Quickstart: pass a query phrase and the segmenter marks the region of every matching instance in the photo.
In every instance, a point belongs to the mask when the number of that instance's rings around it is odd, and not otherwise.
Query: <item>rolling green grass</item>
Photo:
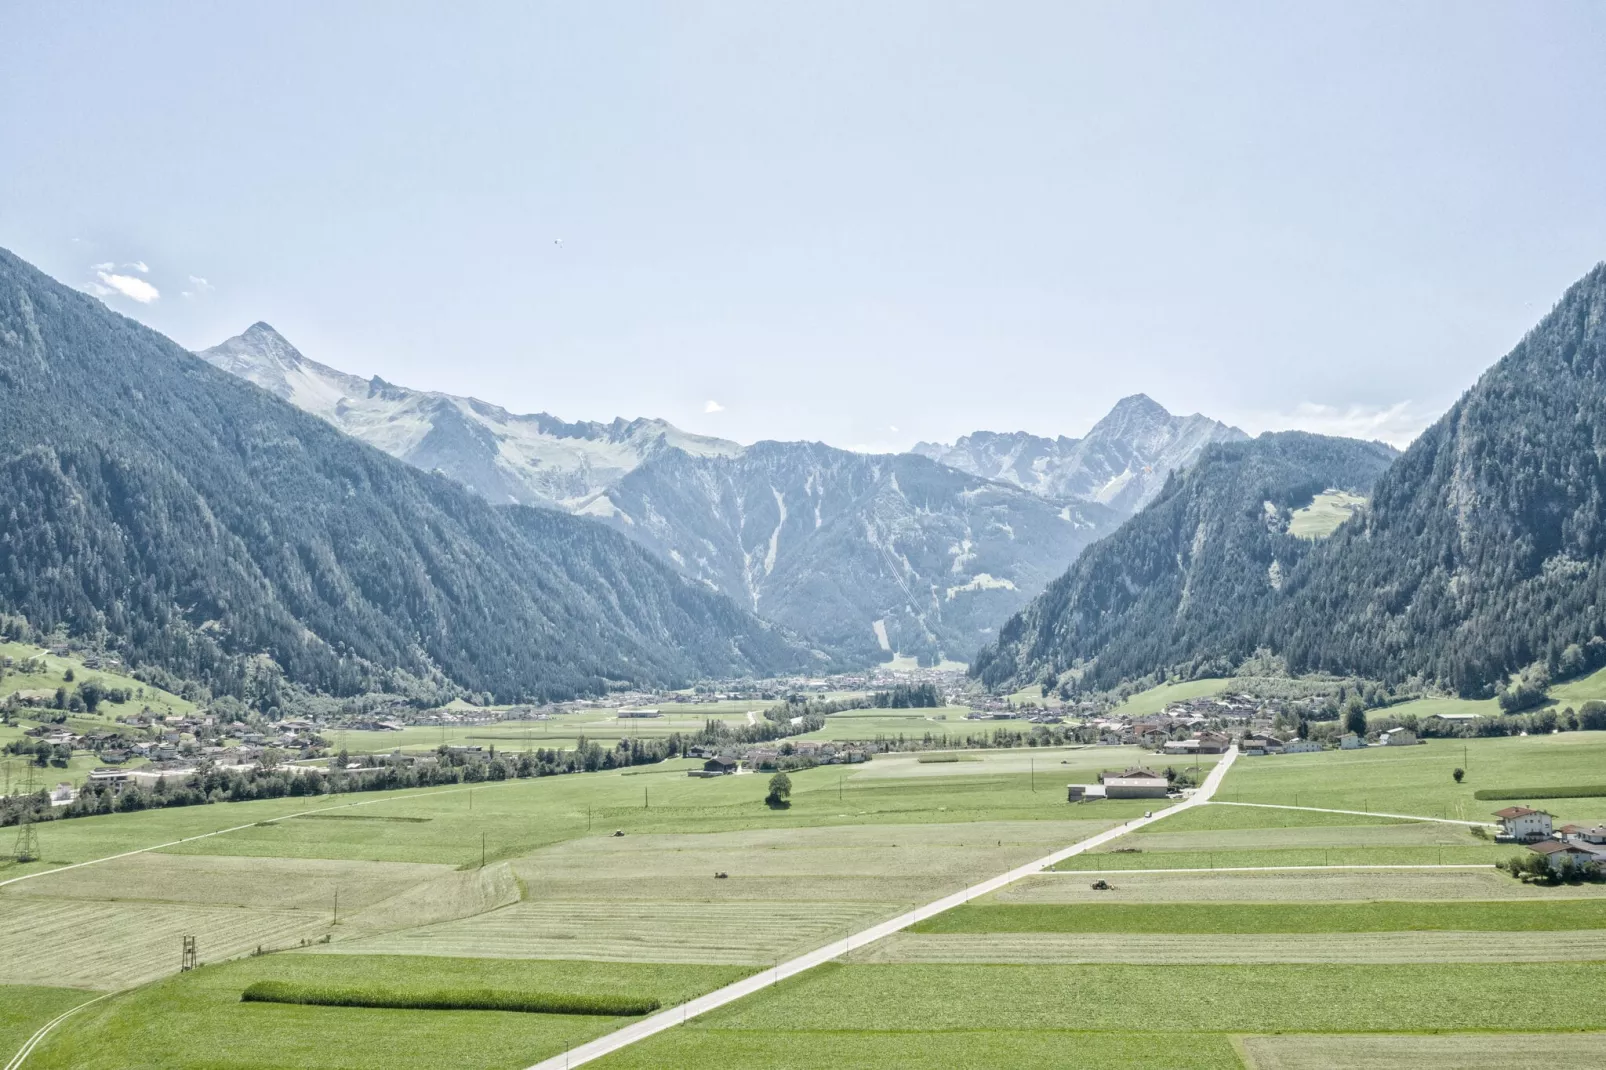
[[[1228,692],[1241,685],[1242,681],[1229,677],[1225,678],[1208,678],[1161,685],[1132,695],[1111,711],[1111,716],[1128,716],[1139,717],[1157,713],[1172,703],[1189,699],[1213,696]]]
[[[1573,706],[1575,709],[1587,701],[1606,700],[1606,667],[1591,674],[1560,683],[1550,688],[1549,694],[1558,707]]]
[[[0,699],[18,690],[54,689],[65,686],[70,692],[83,682],[96,679],[108,687],[129,690],[133,696],[127,703],[101,703],[100,718],[111,725],[116,715],[137,713],[145,706],[162,715],[172,714],[183,715],[194,712],[195,704],[181,697],[117,672],[101,669],[86,669],[81,659],[74,656],[55,656],[41,648],[25,644],[0,642],[0,656],[9,656],[19,665],[27,659],[38,657],[43,660],[43,672],[22,673],[13,668],[0,679]],[[74,682],[67,682],[64,675],[70,669],[74,674]]]
[[[670,1006],[746,975],[743,968],[351,956],[317,956],[292,953],[253,958],[182,974],[88,1007],[37,1049],[29,1070],[105,1070],[148,1065],[159,1052],[159,1065],[176,1070],[296,1066],[302,1070],[467,1067],[489,1070],[525,1066],[617,1027],[632,1019],[487,1011],[428,1011],[241,1003],[241,992],[253,982],[406,987],[426,978],[432,986],[559,992],[595,996],[646,995]]]
[[[1606,1028],[1606,969],[1596,963],[1517,964],[1140,966],[892,965],[826,965],[706,1016],[706,1028],[740,1034],[786,1031],[872,1030],[890,1032],[989,1029],[1049,1029],[1063,1027],[1069,1018],[1086,1031],[1346,1032],[1361,1022],[1378,1031],[1479,1030],[1541,1031]]]
[[[1317,811],[1230,805],[1205,804],[1172,815],[1139,829],[1135,835],[1146,835],[1208,830],[1343,826],[1348,827],[1395,824],[1404,819],[1331,813]]]
[[[1483,1033],[1457,1035],[1440,1033],[1429,1035],[1395,1034],[1253,1036],[1242,1041],[1250,1070],[1377,1070],[1505,1070],[1518,1065],[1544,1067],[1548,1070],[1597,1070],[1606,1047],[1606,1033],[1511,1034],[1495,1038]]]
[[[0,985],[0,1058],[7,1058],[29,1039],[36,1030],[61,1013],[100,994],[77,988],[12,985]]]
[[[1509,845],[1443,846],[1304,847],[1267,850],[1242,849],[1145,851],[1125,853],[1109,852],[1088,852],[1063,861],[1052,868],[1059,871],[1110,871],[1156,869],[1213,869],[1251,867],[1323,866],[1416,866],[1477,864],[1493,865],[1510,857],[1517,850]]]
[[[1325,538],[1330,535],[1359,508],[1365,505],[1367,498],[1343,490],[1332,489],[1316,495],[1310,504],[1292,513],[1288,533],[1296,537],[1314,540]]]
[[[989,1027],[981,1029],[894,1033],[860,1030],[739,1032],[708,1028],[696,1022],[668,1031],[595,1062],[599,1070],[660,1070],[665,1067],[720,1067],[774,1070],[985,1070],[1000,1067],[1064,1070],[1152,1070],[1157,1067],[1193,1070],[1243,1070],[1229,1038],[1220,1034],[1089,1033],[1055,1029],[1030,1030]]]
[[[1472,700],[1449,697],[1431,697],[1412,700],[1392,706],[1369,711],[1369,719],[1374,721],[1386,718],[1399,718],[1414,716],[1420,719],[1446,714],[1471,714],[1481,717],[1498,717],[1503,715],[1496,699]]]
[[[1239,760],[1225,779],[1216,798],[1221,801],[1244,801],[1385,812],[1492,822],[1491,812],[1501,807],[1474,799],[1477,789],[1522,785],[1566,785],[1597,782],[1606,766],[1606,732],[1572,732],[1545,736],[1508,737],[1465,740],[1428,740],[1425,745],[1275,756]],[[1606,819],[1606,799],[1584,799],[1552,807],[1560,821],[1594,822]],[[1465,780],[1458,785],[1451,776],[1457,766],[1466,769]]]
[[[1326,903],[1214,903],[1061,905],[967,904],[911,926],[914,933],[1147,933],[1212,934],[1267,933],[1351,933],[1425,931],[1544,931],[1606,928],[1605,898],[1536,903],[1513,901],[1437,903],[1421,902]]]

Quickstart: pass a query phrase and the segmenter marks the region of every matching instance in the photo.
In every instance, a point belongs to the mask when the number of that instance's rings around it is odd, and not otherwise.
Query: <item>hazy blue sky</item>
[[[0,244],[194,348],[211,344],[265,318],[310,356],[358,373],[575,418],[650,415],[745,441],[772,436],[894,448],[981,428],[1079,435],[1121,395],[1143,390],[1175,411],[1202,411],[1254,429],[1287,426],[1404,438],[1445,407],[1606,250],[1606,4],[893,3],[460,5],[69,3],[0,3]]]

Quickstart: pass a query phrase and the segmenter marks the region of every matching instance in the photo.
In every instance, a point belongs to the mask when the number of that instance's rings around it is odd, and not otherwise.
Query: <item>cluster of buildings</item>
[[[1495,842],[1524,843],[1532,851],[1546,858],[1552,871],[1559,872],[1569,866],[1575,870],[1597,868],[1606,863],[1606,824],[1590,827],[1574,824],[1554,828],[1552,815],[1548,812],[1521,806],[1511,806],[1495,812],[1501,827]]]
[[[815,740],[786,740],[779,743],[718,747],[701,745],[689,747],[687,757],[706,759],[703,768],[689,772],[692,777],[734,774],[741,771],[774,770],[782,767],[784,759],[797,759],[799,764],[829,765],[859,764],[870,760],[874,748],[867,745]]]

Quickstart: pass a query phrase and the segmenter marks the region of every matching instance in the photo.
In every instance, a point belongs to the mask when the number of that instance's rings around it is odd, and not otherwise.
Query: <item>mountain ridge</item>
[[[0,548],[0,603],[46,630],[60,625],[120,650],[132,666],[157,666],[271,710],[285,685],[331,694],[460,690],[512,701],[602,692],[614,686],[679,684],[700,677],[808,669],[822,662],[785,632],[682,578],[641,547],[592,522],[543,508],[493,507],[452,480],[418,470],[183,350],[173,342],[0,250],[0,492],[12,512]]]

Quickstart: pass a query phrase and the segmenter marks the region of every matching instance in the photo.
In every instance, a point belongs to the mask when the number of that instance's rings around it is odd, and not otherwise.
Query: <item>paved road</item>
[[[1414,821],[1448,823],[1476,827],[1499,827],[1493,823],[1383,812],[1363,811],[1309,807],[1280,804],[1249,803],[1233,801],[1221,800],[1215,803],[1221,805],[1307,811],[1347,815],[1382,817]]]
[[[668,1010],[649,1017],[528,1068],[532,1070],[566,1070],[601,1057],[829,961],[837,958],[854,948],[882,938],[925,919],[1040,872],[1061,861],[1097,847],[1161,819],[1209,801],[1238,755],[1236,747],[1227,750],[1197,791],[1187,799],[1144,818],[1138,818],[1012,870],[850,936]]]

